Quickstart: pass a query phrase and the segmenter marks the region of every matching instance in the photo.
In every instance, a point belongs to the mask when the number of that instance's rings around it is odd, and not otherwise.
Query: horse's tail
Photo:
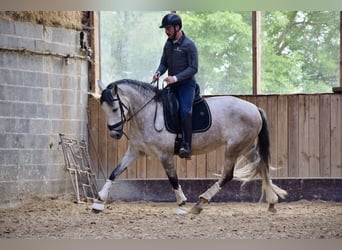
[[[262,121],[262,126],[258,136],[258,144],[259,154],[261,158],[265,165],[266,170],[268,173],[269,169],[270,149],[270,142],[269,135],[268,126],[265,114],[263,110],[259,109]]]
[[[266,195],[268,201],[273,204],[277,202],[279,197],[284,198],[287,193],[286,191],[273,184],[269,176],[270,164],[269,166],[270,154],[270,141],[267,121],[266,116],[263,110],[259,108],[259,112],[262,120],[262,126],[258,136],[257,144],[246,154],[241,158],[239,160],[236,165],[236,170],[233,176],[242,181],[243,181],[243,185],[258,176],[262,177],[262,188]],[[264,199],[263,198],[264,193],[263,191],[260,200]],[[246,159],[249,162],[246,166]]]

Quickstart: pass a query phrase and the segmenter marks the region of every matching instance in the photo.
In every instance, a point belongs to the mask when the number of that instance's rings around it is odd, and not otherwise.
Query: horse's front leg
[[[126,151],[122,160],[115,168],[112,172],[110,176],[106,181],[104,185],[98,193],[98,197],[99,199],[94,201],[92,207],[92,211],[96,213],[100,212],[104,210],[104,206],[108,199],[110,192],[112,186],[116,177],[120,175],[130,164],[140,156],[143,154],[139,152],[138,152],[130,147],[128,147],[127,151]]]
[[[163,166],[170,183],[175,193],[176,201],[178,205],[178,209],[177,207],[176,212],[178,214],[183,214],[187,213],[185,206],[187,199],[183,192],[180,184],[178,178],[176,170],[174,163],[174,160],[172,155],[169,156],[161,159],[161,162]]]

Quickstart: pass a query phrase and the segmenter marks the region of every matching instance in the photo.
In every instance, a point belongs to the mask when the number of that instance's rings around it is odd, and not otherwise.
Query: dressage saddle
[[[162,98],[164,114],[165,126],[167,130],[171,133],[177,134],[175,142],[175,154],[178,154],[179,148],[181,144],[182,140],[182,134],[180,122],[179,111],[179,104],[177,99],[174,94],[169,87],[163,88]],[[195,133],[205,132],[210,128],[212,121],[210,110],[206,100],[199,95],[199,88],[196,83],[195,99],[193,104],[192,123],[192,132]]]

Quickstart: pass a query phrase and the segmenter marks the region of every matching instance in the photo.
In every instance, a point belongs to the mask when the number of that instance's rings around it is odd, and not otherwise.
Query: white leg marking
[[[181,205],[187,201],[187,199],[184,194],[180,185],[179,186],[178,190],[175,189],[174,192],[175,192],[176,200],[178,205]]]
[[[208,201],[209,203],[210,201],[221,189],[221,187],[220,187],[218,182],[217,182],[213,184],[207,191],[200,195],[200,198],[202,198]]]
[[[109,193],[113,183],[114,182],[110,180],[108,179],[107,178],[106,182],[102,188],[98,193],[99,197],[101,201],[106,202],[109,196]]]

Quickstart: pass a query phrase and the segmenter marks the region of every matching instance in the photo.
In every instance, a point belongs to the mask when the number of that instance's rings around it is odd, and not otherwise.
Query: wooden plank
[[[256,105],[257,101],[257,97],[255,96],[246,96],[244,99],[249,102],[250,102],[255,105]]]
[[[277,125],[277,119],[272,119],[272,115],[275,115],[274,112],[277,113],[277,105],[274,105],[274,101],[270,103],[271,105],[269,106],[269,102],[272,98],[273,97],[266,95],[268,96],[258,96],[255,101],[256,105],[264,111],[266,116],[268,126],[269,130],[270,140],[270,164],[274,166],[276,166],[277,162],[276,154],[275,153],[276,149],[276,144],[272,144],[276,142],[276,137],[277,137],[275,128]],[[276,175],[276,170],[270,172],[271,177]],[[272,107],[273,113],[271,114],[270,112],[271,106],[273,103],[274,107]],[[273,164],[272,162],[273,159]],[[271,170],[273,169],[272,167]]]
[[[160,179],[164,179],[168,177],[167,176],[165,172],[165,170],[163,166],[160,161],[156,159],[155,164],[156,162],[156,178]]]
[[[199,178],[206,178],[206,172],[207,174],[206,166],[207,168],[206,161],[206,154],[196,155],[196,177]]]
[[[106,125],[101,128],[105,131],[101,131],[106,135],[107,145],[106,143],[107,151],[107,161],[103,163],[106,167],[107,171],[107,177],[105,178],[108,178],[113,170],[116,168],[119,163],[118,153],[119,149],[119,140],[115,139],[110,137],[110,135],[109,131],[107,127],[107,122]],[[103,113],[102,109],[101,108],[101,113]]]
[[[152,156],[148,156],[147,158],[146,165],[147,163],[146,172],[147,173],[146,175],[148,179],[151,178],[158,178],[157,173],[158,162],[156,158]]]
[[[137,160],[136,160],[132,163],[131,163],[127,169],[127,179],[136,179],[137,177]]]
[[[177,156],[176,161],[177,174],[179,178],[186,178],[187,169],[186,168],[186,162],[187,160],[183,158],[181,158]]]
[[[111,138],[107,128],[106,132],[107,136],[107,145],[106,143],[107,151],[107,161],[105,164],[105,165],[107,168],[107,174],[106,178],[108,178],[111,173],[117,165],[118,163],[118,140]]]
[[[256,101],[256,105],[260,108],[264,110],[266,114],[266,118],[267,117],[268,111],[268,97],[266,96],[261,96],[257,97]]]
[[[147,178],[147,174],[146,170],[147,166],[147,160],[146,156],[144,156],[137,159],[137,179],[143,179]]]
[[[239,98],[243,100],[246,100],[247,98],[247,96],[245,95],[241,95],[237,96],[233,96]]]
[[[213,178],[215,177],[214,174],[217,174],[216,154],[216,150],[215,150],[206,154],[206,160],[207,168],[206,166],[207,171],[206,174],[206,178]]]
[[[298,95],[288,96],[288,132],[289,130],[288,137],[289,144],[288,147],[289,147],[288,156],[289,177],[298,177],[298,145],[299,139],[298,141],[299,136],[298,129]]]
[[[331,145],[330,149],[331,149],[330,153],[331,161],[331,177],[342,177],[342,95],[332,95],[331,98],[331,129],[330,127],[331,135]]]
[[[259,96],[243,96],[241,99],[256,103],[262,108],[267,110],[267,114],[271,143],[271,165],[277,168],[276,177],[330,177],[342,177],[342,130],[341,125],[342,113],[341,100],[342,96],[338,94],[325,94],[321,95]],[[96,157],[95,147],[104,166],[107,177],[121,159],[127,147],[127,141],[124,137],[118,141],[109,137],[106,120],[102,111],[94,99],[89,98],[89,130],[93,132],[94,146],[89,140],[89,152],[95,168],[100,178],[99,164]],[[221,166],[223,162],[223,148],[218,148],[217,150],[203,155],[193,156],[194,160],[186,161],[175,156],[177,167],[177,172],[180,178],[214,178],[213,173],[221,173]],[[143,157],[131,165],[128,171],[121,176],[121,178],[166,178],[164,170],[156,159]]]
[[[167,176],[165,172],[165,170],[163,166],[159,160],[160,159],[156,159],[155,164],[156,162],[156,178],[167,178]]]
[[[331,175],[330,170],[331,166],[330,161],[330,129],[331,125],[330,121],[331,121],[330,117],[331,113],[331,104],[330,95],[320,95],[319,110],[319,151],[320,173],[320,177],[330,177]]]
[[[147,166],[147,173],[149,173],[149,178],[167,178],[166,175],[165,170],[161,163],[159,159],[153,156],[154,157],[147,157],[151,160],[149,160],[149,164]]]
[[[309,176],[312,177],[319,177],[320,172],[319,165],[319,95],[312,95],[309,98],[309,151]]]
[[[108,131],[106,119],[105,115],[101,108],[99,108],[99,114],[98,112],[99,117],[98,132],[98,153],[102,163],[104,164],[104,171],[107,176],[108,176],[110,170],[108,169],[107,162],[108,164],[107,157],[107,141]]]
[[[117,152],[118,162],[119,163],[121,162],[124,155],[126,151],[128,146],[128,142],[126,137],[124,136],[119,140],[118,141],[118,148]],[[117,178],[120,179],[126,179],[128,178],[127,169]],[[127,125],[124,126],[124,131],[127,131]],[[130,167],[129,165],[128,168]]]
[[[309,97],[306,95],[300,95],[299,98],[299,122],[298,120],[299,126],[299,148],[298,146],[299,153],[298,157],[299,175],[301,177],[305,177],[309,176]]]
[[[269,96],[267,99],[267,104],[268,108],[267,119],[269,131],[270,141],[270,164],[271,166],[276,168],[277,166],[277,137],[278,107],[278,96],[274,95],[275,96]],[[270,173],[271,177],[276,176],[276,171],[270,171]]]
[[[226,147],[227,146],[223,145],[219,147],[218,147],[216,151],[216,173],[218,174],[222,174],[222,169],[224,165],[225,159],[225,151]]]
[[[277,144],[277,151],[278,149],[277,158],[277,176],[280,177],[288,177],[288,125],[287,127],[288,121],[288,109],[287,96],[279,96],[278,99],[278,108],[277,139],[278,137]]]
[[[133,179],[137,178],[137,160],[136,160],[128,166],[127,171],[127,178],[129,179]],[[123,130],[129,135],[131,134],[130,131],[130,123],[129,123],[125,125],[126,129],[127,130]],[[127,148],[128,146],[129,141],[126,140],[127,144]],[[126,139],[126,137],[124,138]]]
[[[189,178],[196,178],[196,167],[197,157],[198,156],[194,155],[191,157],[192,159],[187,161],[186,164],[186,177]]]
[[[97,173],[97,177],[99,177],[100,171],[100,166],[97,154],[98,146],[98,139],[99,113],[99,105],[97,101],[93,98],[91,96],[88,100],[89,119],[88,122],[89,135],[88,136],[88,148],[90,157],[93,164],[94,171]]]
[[[89,148],[91,160],[95,163],[96,161],[97,177],[102,178],[104,177],[101,175],[106,175],[107,171],[106,162],[106,146],[102,140],[99,131],[102,127],[103,120],[102,119],[101,109],[99,104],[93,97],[89,97],[88,101],[89,107],[89,128],[92,134],[92,139],[94,142],[92,146],[94,146],[97,148]],[[88,74],[89,87],[89,91],[94,92],[98,91],[96,83],[96,79],[100,79],[100,60],[99,37],[99,19],[98,12],[92,11],[89,19],[91,28],[89,32],[90,37],[89,38],[90,42],[93,52],[93,62],[88,64],[90,74]],[[103,164],[103,171],[100,171],[100,164]],[[92,140],[88,134],[89,139],[88,141]],[[99,162],[98,157],[101,157]]]

